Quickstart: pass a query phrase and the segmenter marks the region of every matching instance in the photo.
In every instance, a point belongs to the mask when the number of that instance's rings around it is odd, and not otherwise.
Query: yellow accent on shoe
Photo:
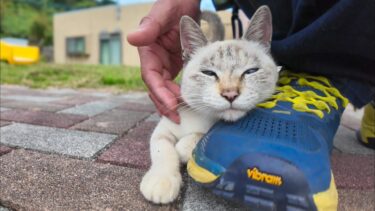
[[[331,110],[329,106],[334,107],[337,111],[338,107],[336,102],[336,98],[341,99],[344,107],[349,103],[348,99],[341,95],[341,94],[337,89],[332,86],[327,78],[320,76],[313,76],[305,74],[298,74],[285,71],[281,75],[278,81],[279,85],[276,89],[277,91],[268,101],[261,103],[257,105],[258,107],[267,108],[269,109],[275,107],[278,101],[284,101],[291,102],[294,110],[302,112],[306,112],[314,114],[321,118],[325,117],[323,111],[330,113]],[[312,91],[299,91],[295,89],[289,85],[292,80],[297,80],[298,85],[311,87],[322,92],[324,96],[319,95]],[[314,107],[317,109],[310,108],[309,105]]]
[[[323,192],[319,192],[319,193],[313,195],[313,199],[317,208],[318,211],[337,211],[338,201],[338,195],[337,190],[335,184],[334,178],[332,172],[331,174],[331,180],[330,184],[329,189]]]
[[[195,159],[190,159],[187,164],[187,169],[188,173],[196,182],[203,183],[210,183],[217,179],[220,176],[217,176],[213,174],[207,170],[199,166],[194,160]]]
[[[370,105],[372,104],[370,103],[365,106],[363,118],[362,119],[360,131],[361,141],[365,143],[365,144],[369,144],[369,138],[375,138],[375,110],[374,105]]]

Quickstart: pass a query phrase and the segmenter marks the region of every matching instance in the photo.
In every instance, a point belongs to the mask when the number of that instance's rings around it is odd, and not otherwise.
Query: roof
[[[19,38],[8,37],[4,38],[1,38],[0,40],[6,43],[14,45],[23,46],[28,46],[28,41],[27,39]]]

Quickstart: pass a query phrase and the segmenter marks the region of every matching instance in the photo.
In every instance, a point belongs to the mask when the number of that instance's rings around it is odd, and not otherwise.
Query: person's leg
[[[363,115],[360,129],[357,133],[357,138],[361,143],[370,148],[375,149],[375,100],[372,101],[372,102],[366,105],[364,111],[364,115]]]
[[[293,71],[322,75],[329,77],[347,78],[375,85],[375,14],[373,10],[375,7],[375,1],[371,0],[358,1],[356,0],[329,0],[325,1],[315,0],[235,0],[249,17],[260,6],[265,4],[269,6],[271,10],[273,18],[273,41],[271,45],[271,52],[278,63]]]

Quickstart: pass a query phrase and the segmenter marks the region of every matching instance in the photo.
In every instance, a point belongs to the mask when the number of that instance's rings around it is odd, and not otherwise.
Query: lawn
[[[1,84],[14,84],[27,86],[33,88],[63,87],[66,88],[86,88],[105,89],[113,92],[134,91],[144,91],[146,88],[141,78],[139,67],[117,66],[89,65],[63,64],[48,64],[44,63],[26,66],[21,66],[11,65],[2,62],[0,65],[0,80]]]

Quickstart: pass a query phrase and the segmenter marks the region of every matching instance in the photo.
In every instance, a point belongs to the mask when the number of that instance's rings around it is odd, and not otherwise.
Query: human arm
[[[127,38],[129,43],[137,47],[140,57],[142,78],[149,89],[149,95],[160,113],[178,124],[179,118],[177,111],[180,93],[180,87],[172,81],[178,74],[182,67],[181,50],[179,35],[179,20],[183,15],[187,15],[197,20],[200,14],[199,6],[201,0],[159,0],[153,6],[148,15],[143,18],[139,27],[137,30],[129,34]]]

